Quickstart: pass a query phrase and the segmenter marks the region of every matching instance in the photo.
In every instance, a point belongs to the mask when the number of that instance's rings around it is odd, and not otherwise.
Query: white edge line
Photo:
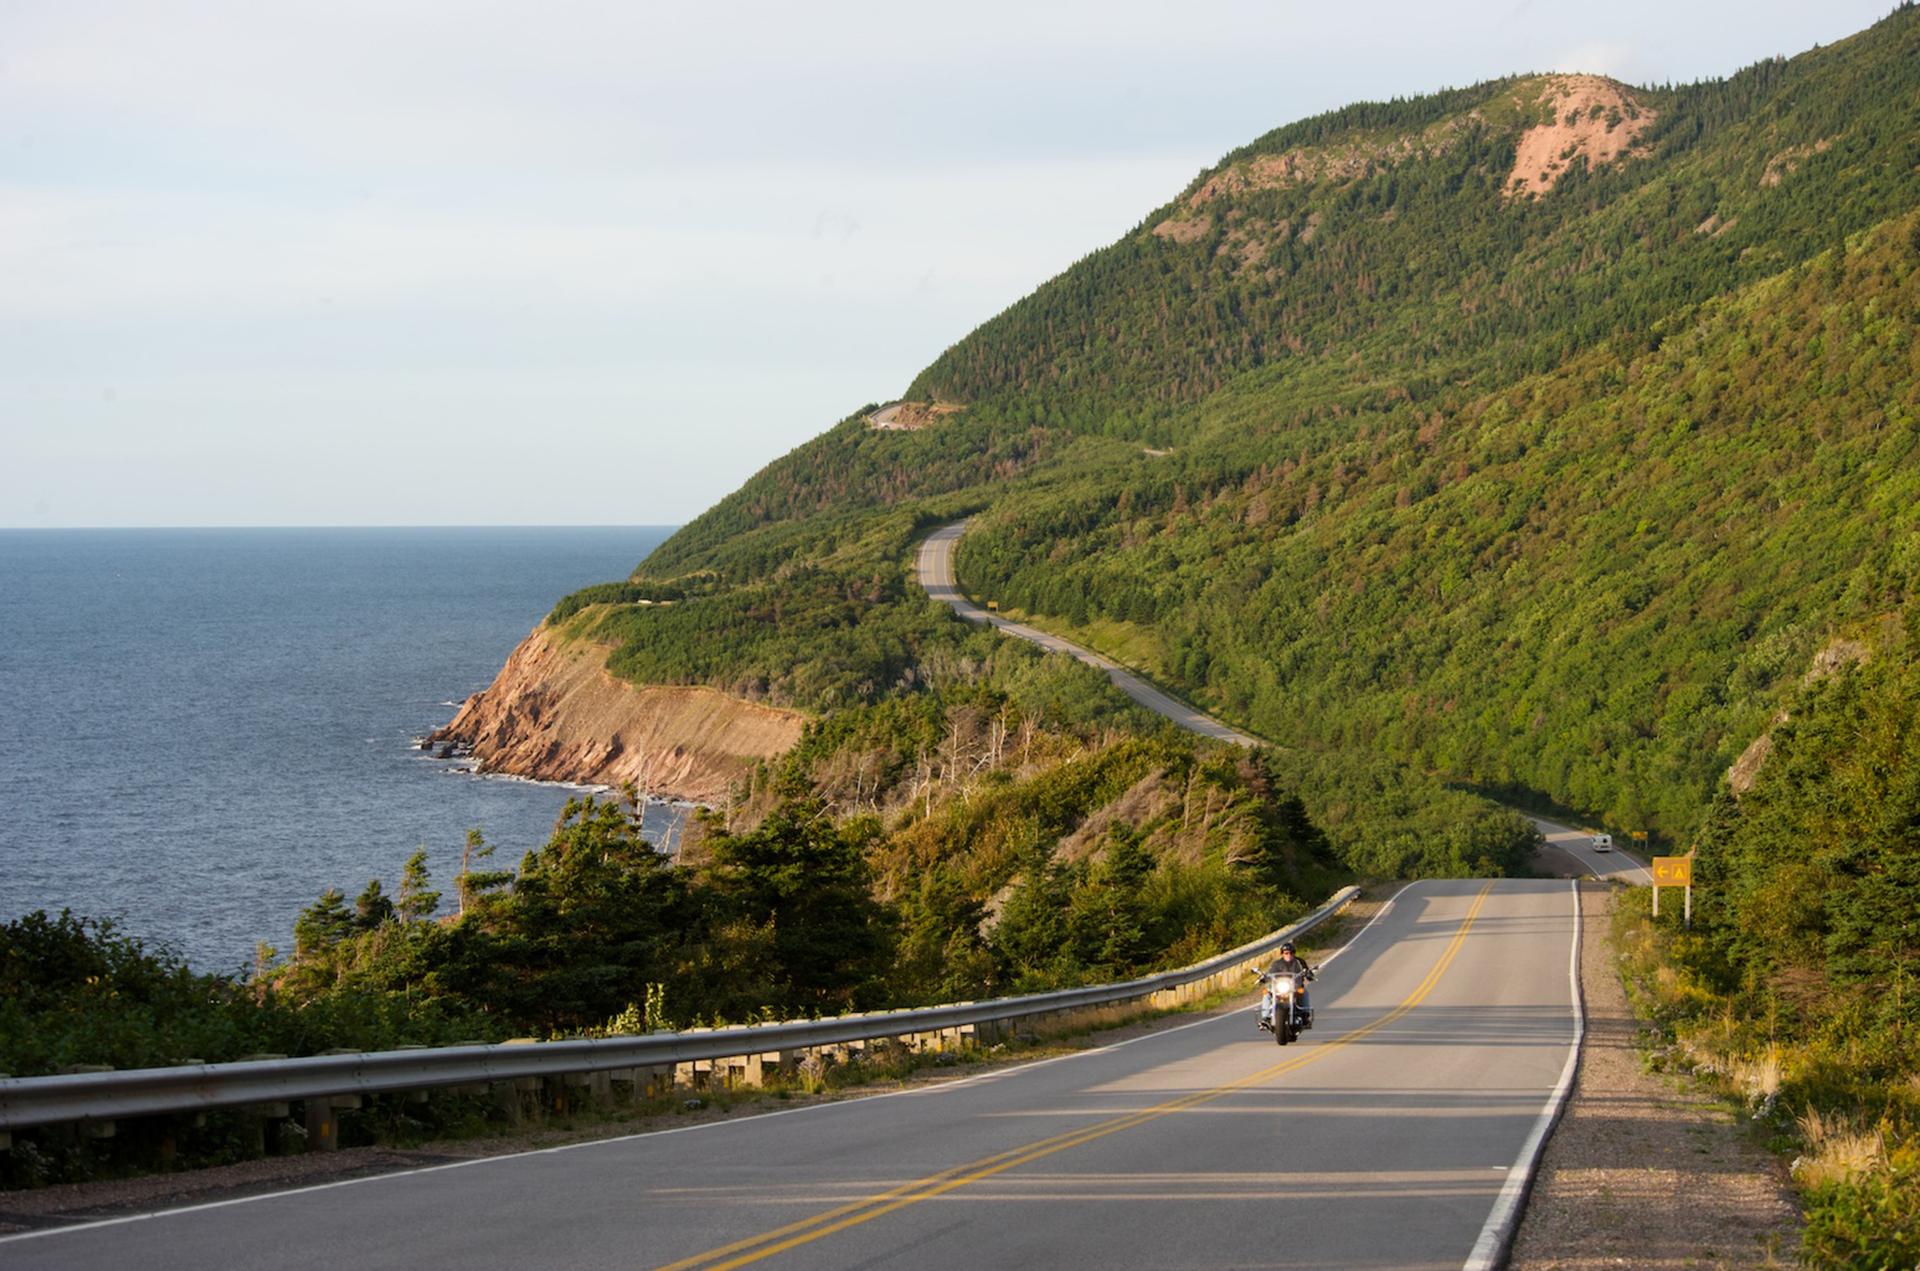
[[[937,1095],[1069,1060],[1087,1058],[1227,1019],[1240,1019],[1240,1008],[1230,1008],[1190,1022],[1099,1047],[992,1070],[950,1082],[772,1110],[688,1126],[661,1129],[419,1167],[242,1196],[0,1236],[0,1245],[200,1212],[342,1188],[363,1183],[386,1181],[462,1168],[700,1131],[725,1129],[777,1117],[851,1107],[886,1098]],[[1331,962],[1355,943],[1392,907],[1392,900],[1424,879],[1405,884],[1357,934],[1322,962]]]
[[[1583,922],[1578,880],[1570,880],[1573,899],[1573,938],[1571,944],[1569,977],[1573,1010],[1573,1031],[1567,1057],[1557,1084],[1521,1148],[1481,1232],[1463,1266],[1463,1271],[1495,1271],[1505,1264],[1524,1211],[1524,1204],[1540,1165],[1547,1139],[1563,1112],[1575,1080],[1585,1031],[1584,1004],[1580,978],[1580,956],[1583,937]]]

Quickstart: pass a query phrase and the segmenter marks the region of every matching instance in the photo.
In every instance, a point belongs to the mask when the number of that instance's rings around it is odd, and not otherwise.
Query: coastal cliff
[[[745,776],[756,762],[776,757],[798,741],[806,716],[749,702],[703,687],[629,684],[612,676],[604,667],[608,647],[591,641],[563,641],[542,626],[529,635],[515,650],[491,685],[465,702],[453,720],[429,736],[427,745],[449,744],[472,752],[481,771],[544,779],[617,785],[630,781],[652,796],[711,803],[724,799],[730,783]]]

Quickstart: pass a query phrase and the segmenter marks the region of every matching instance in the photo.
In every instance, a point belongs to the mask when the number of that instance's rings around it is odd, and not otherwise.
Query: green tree
[[[369,881],[366,887],[356,899],[354,907],[354,926],[360,930],[371,930],[396,920],[397,912],[394,902],[384,892],[381,880],[376,878]]]
[[[494,845],[487,843],[480,828],[469,829],[464,842],[460,870],[454,879],[462,917],[489,894],[511,883],[515,877],[512,870],[485,870],[477,868],[478,863],[492,857],[495,851]]]
[[[343,892],[336,887],[324,890],[315,903],[302,910],[294,926],[296,957],[307,959],[320,955],[351,935],[354,929],[354,918],[347,906]]]
[[[426,847],[420,847],[405,861],[397,904],[398,914],[407,921],[420,921],[431,917],[439,907],[440,893],[431,889],[431,879],[427,863],[428,853]]]
[[[714,881],[728,920],[767,932],[765,979],[774,985],[780,1000],[766,1004],[791,1009],[830,1012],[854,1007],[883,974],[893,935],[890,914],[873,898],[862,834],[837,827],[817,805],[790,801],[747,834],[718,834],[712,841]]]

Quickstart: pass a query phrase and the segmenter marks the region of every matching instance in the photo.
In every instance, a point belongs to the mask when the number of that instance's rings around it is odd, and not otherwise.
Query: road
[[[1087,648],[979,608],[959,592],[952,567],[953,547],[967,526],[964,521],[941,528],[922,543],[917,559],[918,580],[930,596],[949,605],[957,614],[970,621],[984,623],[1052,651],[1062,653],[1107,673],[1113,684],[1135,702],[1194,733],[1249,747],[1265,744],[1259,739],[1234,729],[1149,684],[1124,667]]]
[[[1502,1198],[1510,1172],[1572,1058],[1575,893],[1560,880],[1459,880],[1412,883],[1325,968],[1316,986],[1319,1025],[1294,1047],[1276,1048],[1244,1007],[1080,1055],[1000,1070],[947,1084],[531,1154],[470,1162],[0,1241],[0,1265],[16,1271],[107,1267],[325,1269],[435,1266],[542,1268],[912,1267],[914,1271],[990,1267],[1462,1267]]]
[[[1260,739],[1232,728],[1144,682],[1123,667],[1093,651],[1030,626],[1011,621],[978,608],[959,591],[951,562],[955,545],[968,524],[964,521],[943,527],[922,543],[916,560],[919,580],[931,597],[947,604],[966,620],[990,624],[1007,633],[1070,656],[1107,672],[1114,684],[1136,702],[1192,732],[1247,746],[1267,744]],[[1597,853],[1588,846],[1592,833],[1529,816],[1545,840],[1541,853],[1542,864],[1560,873],[1563,863],[1573,862],[1573,872],[1650,886],[1652,878],[1644,865],[1625,852]]]
[[[1651,885],[1652,879],[1646,866],[1626,851],[1618,849],[1606,853],[1596,852],[1590,846],[1592,832],[1529,816],[1530,820],[1543,835],[1544,845],[1540,854],[1543,864],[1552,869],[1555,861],[1571,861],[1575,864],[1574,874],[1588,874],[1600,879],[1613,879],[1630,884]]]

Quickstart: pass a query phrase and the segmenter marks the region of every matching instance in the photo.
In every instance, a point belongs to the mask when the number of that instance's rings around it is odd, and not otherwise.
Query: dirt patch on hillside
[[[1187,217],[1171,217],[1156,224],[1151,231],[1155,236],[1183,244],[1198,241],[1211,231],[1213,222],[1211,216],[1202,215]]]
[[[1186,197],[1187,208],[1197,210],[1218,199],[1252,191],[1323,182],[1356,180],[1419,155],[1433,154],[1456,144],[1463,130],[1480,121],[1480,112],[1470,112],[1429,126],[1417,134],[1393,136],[1356,134],[1335,142],[1277,153],[1257,155],[1219,170]],[[1172,237],[1171,227],[1183,223],[1178,217],[1160,223],[1153,232]]]
[[[1534,105],[1549,107],[1552,121],[1533,125],[1521,135],[1506,189],[1508,199],[1546,194],[1576,160],[1584,159],[1594,169],[1636,154],[1636,143],[1654,123],[1658,113],[1638,102],[1621,84],[1603,77],[1584,75],[1550,76],[1541,83]]]
[[[1771,188],[1780,185],[1785,178],[1791,175],[1812,155],[1825,152],[1831,148],[1833,141],[1829,138],[1820,140],[1812,144],[1792,147],[1771,157],[1765,166],[1759,183],[1764,187]]]
[[[869,418],[870,428],[883,431],[915,431],[931,425],[946,417],[959,412],[962,408],[959,404],[943,402],[922,402],[900,401],[873,413]]]
[[[561,641],[544,627],[535,630],[514,652],[491,686],[466,701],[453,721],[427,738],[430,746],[449,744],[470,751],[481,771],[550,780],[619,785],[630,781],[652,796],[712,803],[724,800],[730,784],[745,777],[756,762],[775,758],[797,742],[807,718],[797,713],[747,702],[706,687],[635,685],[617,679],[604,669],[609,647],[589,641]]]
[[[1745,795],[1753,786],[1772,751],[1774,730],[1790,719],[1790,712],[1780,710],[1770,721],[1766,730],[1754,739],[1727,770],[1726,777],[1731,792],[1737,797]],[[1801,678],[1804,685],[1829,677],[1844,668],[1869,659],[1870,651],[1867,645],[1858,640],[1836,637],[1815,654],[1808,670]]]

